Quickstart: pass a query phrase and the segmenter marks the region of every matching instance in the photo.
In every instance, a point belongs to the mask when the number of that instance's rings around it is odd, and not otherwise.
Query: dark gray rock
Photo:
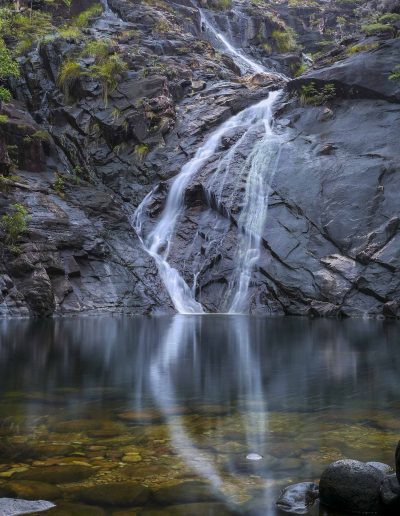
[[[351,513],[377,513],[381,510],[380,487],[384,478],[384,474],[376,468],[365,463],[353,460],[340,460],[329,465],[322,474],[319,487],[320,499],[321,503],[331,508]]]
[[[306,514],[308,511],[310,506],[315,502],[319,495],[319,489],[317,484],[310,482],[304,482],[289,486],[283,490],[278,499],[275,505],[282,511],[294,514]]]
[[[400,484],[400,440],[396,448],[395,457],[396,472],[397,478]]]
[[[367,52],[360,52],[319,70],[312,70],[298,79],[293,80],[290,88],[296,88],[303,84],[313,81],[317,84],[330,82],[334,84],[339,95],[345,95],[354,98],[378,98],[396,102],[400,102],[400,85],[398,81],[389,80],[390,75],[398,63],[398,55],[400,51],[400,43],[399,38],[382,42],[377,49]]]
[[[400,510],[400,486],[395,474],[385,476],[380,489],[380,496],[385,509],[385,513],[398,514]]]

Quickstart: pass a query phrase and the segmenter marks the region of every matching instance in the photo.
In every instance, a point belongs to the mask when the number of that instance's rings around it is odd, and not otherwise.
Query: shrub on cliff
[[[2,227],[5,234],[5,241],[9,246],[11,250],[16,251],[17,249],[16,245],[19,238],[23,234],[27,231],[27,224],[30,218],[27,210],[22,204],[16,203],[11,206],[12,210],[11,213],[4,214],[2,217],[1,222]]]

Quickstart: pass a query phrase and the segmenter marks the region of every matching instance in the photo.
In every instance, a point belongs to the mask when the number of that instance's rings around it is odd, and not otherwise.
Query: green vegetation
[[[372,50],[373,50],[379,47],[379,43],[375,42],[371,42],[373,43],[362,43],[354,45],[350,47],[346,50],[347,55],[352,55],[356,53]]]
[[[6,88],[2,86],[0,86],[0,105],[2,102],[6,103],[10,102],[12,98],[11,92]]]
[[[387,34],[389,33],[394,34],[395,30],[393,26],[384,24],[382,23],[374,23],[370,24],[364,25],[362,27],[362,31],[368,35]]]
[[[1,224],[5,234],[5,241],[9,246],[10,250],[17,251],[18,247],[16,245],[19,238],[23,234],[27,231],[27,224],[30,218],[27,210],[22,204],[16,203],[11,206],[13,212],[2,215]]]
[[[82,30],[86,27],[97,17],[102,14],[103,8],[101,4],[97,4],[82,12],[69,23],[63,26],[58,29],[58,34],[60,38],[67,39],[79,39],[83,37]]]
[[[77,82],[84,72],[83,68],[80,64],[75,61],[71,60],[66,60],[62,65],[59,72],[58,79],[58,84],[62,89],[66,98],[69,99],[71,91],[73,87]]]
[[[56,192],[62,196],[65,188],[65,181],[63,176],[58,173],[56,173],[56,178],[53,184],[53,187]]]
[[[49,142],[50,140],[50,135],[47,130],[41,129],[31,135],[31,138],[34,139],[39,140],[43,142]]]
[[[394,13],[386,13],[378,18],[378,22],[380,23],[387,24],[391,24],[400,22],[400,14]]]
[[[93,19],[101,15],[103,11],[103,8],[101,4],[97,4],[79,14],[73,21],[72,23],[76,26],[80,28],[84,28],[88,26]]]
[[[76,40],[81,38],[82,37],[82,33],[78,27],[71,26],[67,25],[65,25],[58,29],[58,35],[61,39],[70,40]]]
[[[96,61],[100,62],[105,60],[109,55],[111,50],[112,44],[111,40],[104,39],[106,40],[95,40],[87,42],[82,51],[81,52],[81,57],[93,57]]]
[[[282,30],[274,30],[271,35],[276,45],[277,49],[281,52],[287,52],[296,49],[296,36],[294,30],[288,27]]]
[[[221,10],[227,10],[231,9],[232,5],[232,0],[216,0],[214,3],[216,9]]]
[[[288,2],[288,6],[291,7],[318,7],[318,2],[317,2],[313,0],[289,0]]]
[[[329,83],[325,84],[322,88],[318,89],[313,81],[310,84],[305,84],[301,87],[300,96],[300,103],[303,105],[308,105],[319,106],[324,104],[336,97],[336,91],[334,83]]]
[[[140,144],[135,146],[135,152],[139,159],[142,160],[145,158],[148,153],[150,149],[149,145],[145,144]]]
[[[112,54],[100,63],[92,66],[89,73],[96,78],[102,83],[104,100],[107,102],[108,95],[115,89],[118,83],[118,76],[127,69],[127,65],[118,54]]]
[[[307,71],[308,69],[308,68],[307,64],[303,63],[298,67],[294,75],[297,77],[301,75]]]
[[[13,59],[11,54],[5,45],[4,41],[0,38],[0,80],[6,79],[10,77],[19,77],[20,73],[18,63]]]
[[[392,72],[390,76],[389,74],[389,80],[396,80],[400,81],[400,65],[397,65],[393,71]]]
[[[8,116],[4,114],[0,114],[0,125],[5,124],[7,124],[9,120],[9,117]]]
[[[23,54],[30,50],[35,43],[42,40],[50,34],[53,34],[55,29],[52,23],[51,15],[42,11],[36,10],[22,13],[9,8],[2,8],[0,11],[0,37],[9,39],[14,45],[16,54]]]

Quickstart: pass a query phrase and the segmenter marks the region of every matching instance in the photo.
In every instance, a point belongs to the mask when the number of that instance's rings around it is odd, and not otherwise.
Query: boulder
[[[354,460],[339,460],[329,465],[322,474],[320,482],[320,499],[321,503],[331,508],[352,513],[377,513],[381,510],[380,488],[385,475],[380,470],[369,464]]]

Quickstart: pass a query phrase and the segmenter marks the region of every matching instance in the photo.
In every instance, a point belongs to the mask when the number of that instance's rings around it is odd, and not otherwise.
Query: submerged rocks
[[[29,480],[52,484],[56,484],[81,481],[88,478],[94,474],[95,474],[96,470],[90,467],[81,465],[73,464],[75,465],[53,466],[35,467],[23,472],[13,475],[12,479],[25,480]]]
[[[78,494],[78,498],[82,501],[89,504],[95,505],[115,507],[127,507],[144,505],[150,497],[151,491],[148,487],[134,482],[121,482],[117,483],[103,484],[81,489]]]
[[[381,507],[380,494],[380,487],[384,478],[384,474],[372,465],[354,460],[339,460],[329,465],[322,474],[320,482],[320,499],[322,504],[337,510],[341,510],[353,513],[378,513]]]
[[[156,502],[162,505],[166,505],[181,504],[199,502],[213,502],[221,500],[217,493],[214,493],[211,488],[210,485],[204,482],[196,481],[187,481],[179,484],[160,488],[154,494],[154,498]]]
[[[318,497],[319,493],[318,485],[312,482],[304,482],[289,486],[283,490],[279,498],[276,503],[276,506],[283,511],[296,514],[306,514],[310,506],[315,502]]]

